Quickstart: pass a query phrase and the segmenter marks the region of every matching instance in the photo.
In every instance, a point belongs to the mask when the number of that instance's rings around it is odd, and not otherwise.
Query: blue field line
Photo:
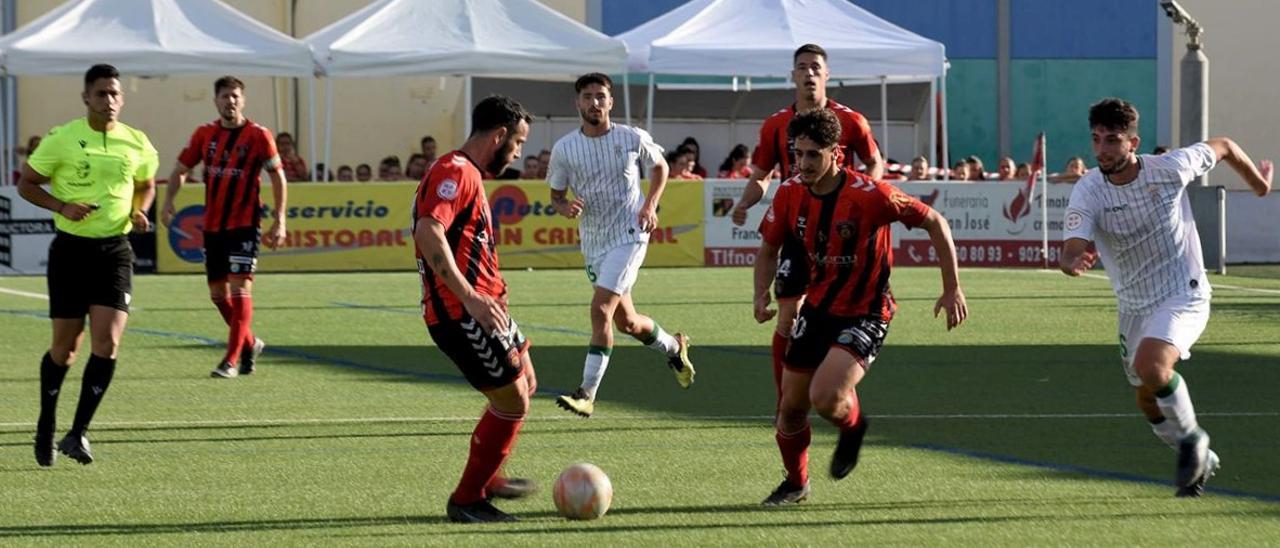
[[[373,305],[343,302],[332,302],[337,307],[420,316],[419,312],[396,307]],[[583,331],[567,328],[530,324],[519,322],[519,327],[533,331],[553,332],[588,337],[592,336],[590,332]],[[757,356],[770,356],[771,352],[756,350],[749,350],[735,347],[713,346],[699,346],[696,348],[734,354]]]
[[[909,444],[910,448],[919,449],[1015,465],[1038,468],[1059,472],[1072,473],[1102,479],[1154,485],[1164,487],[1173,487],[1168,480],[1159,480],[1133,474],[1115,472],[1079,466],[1038,461],[994,453],[930,444]],[[1273,503],[1280,503],[1280,496],[1247,492],[1237,490],[1214,487],[1210,484],[1206,488],[1206,493],[1211,494],[1253,499]]]

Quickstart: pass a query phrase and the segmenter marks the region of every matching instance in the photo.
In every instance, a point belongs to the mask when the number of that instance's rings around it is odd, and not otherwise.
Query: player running
[[[765,196],[770,174],[777,166],[784,181],[798,174],[794,140],[788,136],[788,124],[796,114],[814,108],[825,108],[835,114],[841,126],[837,160],[850,167],[854,167],[856,155],[866,166],[866,174],[877,181],[883,176],[884,165],[869,124],[861,114],[827,97],[826,85],[830,75],[825,50],[818,45],[804,44],[793,55],[792,79],[796,86],[796,103],[768,117],[761,128],[759,142],[753,154],[751,176],[731,215],[732,221],[741,227],[746,221],[748,210]],[[780,263],[777,268],[778,279],[774,289],[778,302],[778,316],[771,346],[775,384],[780,388],[784,355],[793,326],[803,300],[808,280],[807,258],[799,242],[784,241],[780,250]]]
[[[831,460],[830,474],[840,480],[855,468],[868,422],[859,405],[856,387],[867,373],[883,343],[896,307],[889,285],[892,260],[890,225],[894,221],[927,230],[940,262],[943,291],[934,308],[935,315],[944,310],[948,330],[960,325],[968,315],[964,295],[960,288],[955,251],[948,223],[939,213],[891,185],[871,179],[839,163],[838,151],[841,126],[838,117],[828,109],[814,109],[797,114],[788,125],[788,137],[794,142],[798,175],[781,184],[760,228],[763,239],[755,266],[754,317],[762,324],[778,314],[770,308],[769,286],[775,282],[779,249],[785,242],[797,242],[809,257],[809,282],[784,360],[775,435],[787,477],[762,503],[769,506],[800,502],[809,496],[807,464],[811,433],[808,414],[811,407],[840,430],[839,440]]]
[[[210,298],[229,328],[226,353],[210,375],[215,378],[231,378],[252,373],[265,344],[253,334],[251,327],[253,312],[252,286],[260,242],[273,250],[283,242],[285,236],[286,180],[274,138],[270,130],[247,119],[244,114],[245,99],[243,82],[232,76],[224,76],[214,82],[214,103],[220,115],[219,119],[198,127],[181,153],[168,182],[161,220],[168,226],[175,216],[174,200],[192,167],[204,163],[205,201],[203,239],[206,272]],[[272,224],[265,235],[260,228],[263,205],[260,196],[260,173],[265,167],[271,180],[275,208],[272,212]]]
[[[609,113],[614,104],[611,79],[605,74],[592,73],[581,76],[575,83],[576,103],[582,121],[581,128],[561,138],[553,147],[547,179],[551,187],[551,199],[557,211],[568,218],[580,218],[581,249],[586,261],[587,278],[595,286],[590,310],[592,333],[585,362],[581,387],[573,393],[557,397],[558,406],[587,418],[593,413],[596,394],[611,358],[614,327],[664,355],[680,386],[687,389],[694,381],[695,370],[688,356],[688,338],[681,333],[669,334],[651,318],[636,312],[630,293],[644,259],[651,231],[658,227],[657,207],[666,183],[669,169],[660,148],[644,130],[610,122]],[[650,187],[647,197],[641,198],[640,167],[650,170]],[[566,196],[570,189],[576,197],[572,202]]]
[[[1139,155],[1139,111],[1129,102],[1111,97],[1093,105],[1088,114],[1098,169],[1089,170],[1076,182],[1064,218],[1064,244],[1059,263],[1064,274],[1077,277],[1092,267],[1101,257],[1117,299],[1121,362],[1129,382],[1136,390],[1137,402],[1156,435],[1178,453],[1176,473],[1177,497],[1199,497],[1205,484],[1221,465],[1218,456],[1209,449],[1210,437],[1198,424],[1186,381],[1175,369],[1177,361],[1190,358],[1190,349],[1208,324],[1211,292],[1186,186],[1224,160],[1261,197],[1270,192],[1274,165],[1265,159],[1256,168],[1249,156],[1230,138],[1216,138],[1160,155]]]

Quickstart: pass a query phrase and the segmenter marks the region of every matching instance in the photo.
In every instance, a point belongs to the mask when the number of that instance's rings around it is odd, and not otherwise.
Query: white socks
[[[650,336],[650,339],[643,342],[646,346],[663,353],[668,356],[674,356],[678,354],[679,350],[679,344],[675,337],[669,334],[655,322],[653,331]]]
[[[594,400],[608,365],[611,352],[610,348],[591,346],[588,351],[585,361],[583,373],[583,380],[581,388],[589,400]]]
[[[1168,386],[1158,392],[1156,402],[1161,412],[1166,419],[1165,423],[1153,426],[1160,426],[1170,433],[1176,435],[1176,439],[1179,440],[1195,431],[1198,427],[1193,405],[1191,401],[1186,383],[1179,374],[1175,372]],[[1164,439],[1164,435],[1157,431],[1157,435]]]

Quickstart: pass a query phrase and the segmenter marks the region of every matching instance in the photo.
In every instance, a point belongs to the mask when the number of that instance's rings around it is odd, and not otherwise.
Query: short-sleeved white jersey
[[[1144,314],[1152,310],[1168,297],[1176,295],[1207,295],[1211,291],[1205,271],[1201,247],[1186,188],[1189,183],[1213,168],[1217,160],[1215,152],[1204,142],[1158,156],[1144,154],[1138,157],[1140,168],[1137,179],[1124,185],[1113,185],[1096,168],[1089,171],[1076,182],[1064,218],[1064,240],[1076,238],[1094,241],[1117,296],[1119,312],[1123,314]]]
[[[584,203],[580,222],[581,252],[590,260],[621,244],[648,241],[649,233],[638,228],[638,215],[644,203],[640,185],[642,170],[647,173],[662,157],[663,151],[646,131],[621,124],[613,124],[608,132],[600,137],[588,137],[579,128],[559,139],[553,147],[548,169],[547,180],[553,190],[569,190]]]

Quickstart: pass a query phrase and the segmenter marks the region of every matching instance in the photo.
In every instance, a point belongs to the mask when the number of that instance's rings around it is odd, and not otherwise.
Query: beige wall
[[[374,166],[385,155],[396,154],[404,161],[409,153],[416,151],[422,135],[435,135],[442,152],[461,144],[464,122],[463,87],[461,78],[405,77],[387,78],[334,79],[333,165],[368,163]],[[162,177],[166,176],[194,128],[215,118],[211,86],[218,73],[235,74],[235,67],[211,67],[209,76],[147,78],[125,77],[126,102],[121,120],[146,132],[161,153]],[[323,161],[324,80],[316,84],[316,159],[309,158],[309,107],[307,79],[298,81],[298,127],[294,130],[292,78],[248,77],[246,83],[248,117],[277,131],[289,130],[298,138],[300,153],[310,161]],[[79,95],[82,87],[80,78],[23,76],[18,78],[18,141],[24,144],[27,136],[45,133],[51,127],[85,114]],[[368,4],[371,0],[296,0],[296,27],[291,34],[301,38]],[[225,0],[228,4],[280,31],[289,33],[288,0]],[[24,0],[18,3],[18,25],[24,24],[60,5],[64,0]],[[580,22],[586,18],[586,0],[542,0],[544,4]]]
[[[1210,136],[1229,136],[1236,140],[1255,160],[1264,159],[1280,160],[1280,124],[1275,123],[1275,90],[1280,88],[1280,74],[1275,69],[1274,52],[1280,44],[1275,28],[1276,21],[1280,21],[1280,3],[1273,0],[1236,0],[1228,3],[1215,0],[1179,0],[1180,4],[1206,29],[1203,35],[1204,52],[1209,59],[1210,95],[1208,132]],[[1173,40],[1172,128],[1176,139],[1179,125],[1179,64],[1185,53],[1186,35],[1178,28]],[[1248,188],[1228,166],[1220,166],[1210,174],[1210,184],[1227,186],[1234,189]]]

